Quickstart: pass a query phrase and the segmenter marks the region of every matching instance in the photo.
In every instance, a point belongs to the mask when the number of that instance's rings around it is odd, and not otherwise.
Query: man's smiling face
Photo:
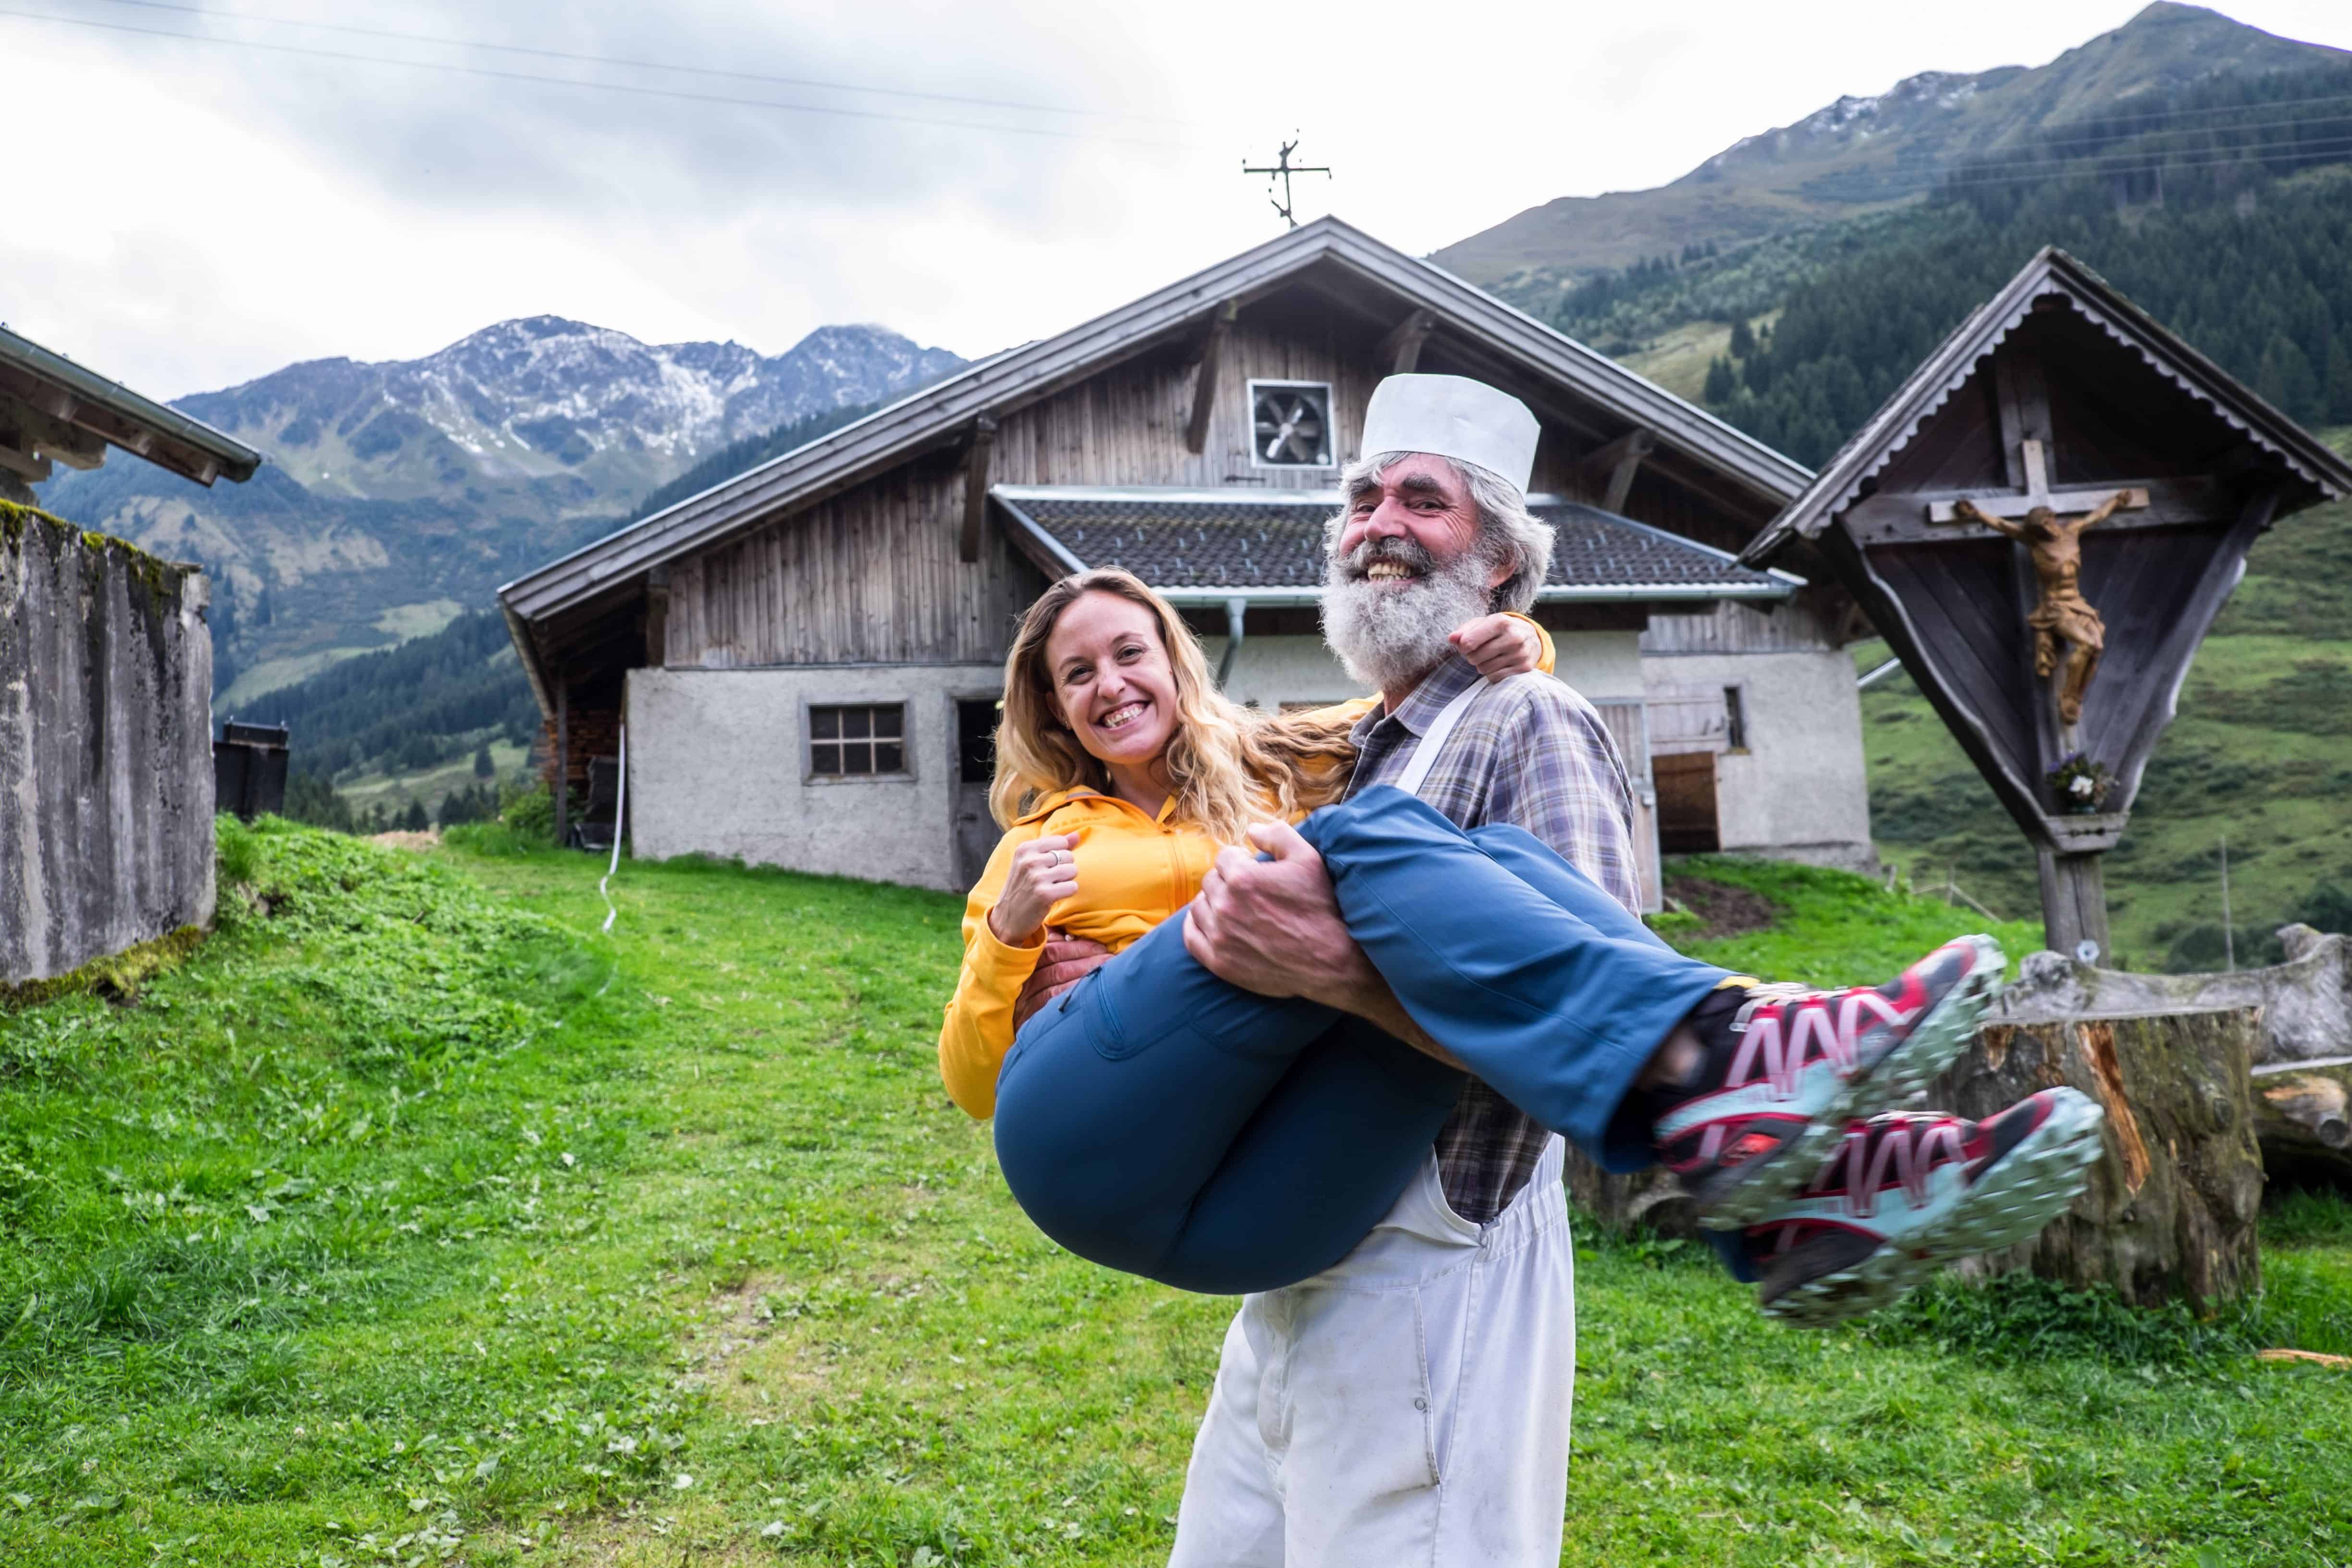
[[[1469,484],[1451,460],[1430,454],[1406,454],[1353,488],[1331,543],[1323,608],[1325,638],[1356,677],[1390,691],[1415,681],[1448,656],[1448,636],[1455,627],[1493,609],[1494,588],[1511,578],[1512,565],[1481,544],[1482,517]]]
[[[1469,547],[1478,533],[1477,512],[1466,484],[1450,461],[1425,455],[1412,455],[1392,465],[1387,471],[1365,482],[1349,497],[1348,514],[1333,553],[1349,576],[1396,591],[1407,589],[1435,567],[1450,563]],[[1508,575],[1507,569],[1497,569],[1496,583]]]

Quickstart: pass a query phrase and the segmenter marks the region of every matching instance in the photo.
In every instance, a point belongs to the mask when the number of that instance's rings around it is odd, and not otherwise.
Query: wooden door
[[[989,700],[964,700],[957,702],[957,752],[954,759],[953,837],[958,883],[967,889],[977,882],[998,840],[999,831],[989,812],[988,794],[993,770],[993,735],[998,715],[996,702]]]
[[[1675,854],[1713,852],[1720,848],[1717,800],[1717,755],[1711,750],[1654,755],[1651,761],[1657,795],[1658,834],[1661,851]]]

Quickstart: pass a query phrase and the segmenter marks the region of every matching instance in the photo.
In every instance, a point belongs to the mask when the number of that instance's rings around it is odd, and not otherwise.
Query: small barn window
[[[1331,389],[1328,383],[1253,381],[1247,383],[1253,426],[1253,464],[1259,467],[1293,468],[1328,468],[1334,466],[1331,425]]]
[[[813,777],[832,778],[897,774],[906,773],[903,703],[810,706],[809,710],[809,773]]]
[[[1745,712],[1743,690],[1739,686],[1727,686],[1722,689],[1726,718],[1726,739],[1727,750],[1745,752],[1749,747],[1748,720]]]

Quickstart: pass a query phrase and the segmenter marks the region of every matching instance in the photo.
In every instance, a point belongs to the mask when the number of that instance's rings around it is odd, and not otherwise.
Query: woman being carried
[[[1765,1310],[1801,1322],[1827,1322],[1892,1301],[1943,1260],[2029,1237],[2068,1200],[2096,1146],[2097,1108],[2071,1090],[2047,1090],[1987,1121],[1883,1110],[1927,1085],[1969,1038],[2003,965],[1990,938],[1966,938],[1936,951],[1886,986],[1825,993],[1763,984],[1676,954],[1565,859],[1514,826],[1461,829],[1403,790],[1373,787],[1339,805],[1356,756],[1351,730],[1371,701],[1276,717],[1240,708],[1215,690],[1198,647],[1172,608],[1131,574],[1109,569],[1064,578],[1031,606],[1010,653],[992,805],[1007,830],[967,905],[965,962],[940,1038],[941,1072],[956,1102],[976,1118],[996,1114],[999,1158],[1016,1197],[1046,1235],[1091,1260],[1197,1290],[1268,1289],[1312,1276],[1349,1252],[1422,1169],[1469,1072],[1612,1170],[1667,1163],[1688,1184],[1736,1273],[1761,1281]],[[1181,919],[1218,851],[1267,819],[1289,820],[1325,858],[1350,931],[1438,1051],[1416,1050],[1368,1024],[1298,997],[1276,1005],[1226,985],[1184,953]],[[1038,960],[1049,923],[1121,954],[1015,1030],[1014,1003]],[[1490,616],[1460,628],[1453,641],[1491,675],[1526,668],[1523,623]]]

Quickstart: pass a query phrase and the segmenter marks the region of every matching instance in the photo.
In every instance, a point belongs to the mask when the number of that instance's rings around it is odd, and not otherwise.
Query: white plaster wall
[[[748,670],[638,669],[628,676],[629,791],[634,855],[655,859],[696,852],[761,864],[958,891],[951,837],[956,779],[956,699],[997,696],[1003,680],[1001,666],[908,666],[774,668]],[[906,703],[909,778],[806,783],[803,704],[876,701]]]
[[[1340,701],[1373,694],[1350,678],[1319,636],[1246,637],[1225,689],[1235,700],[1274,710],[1285,703]],[[1556,650],[1556,675],[1589,699],[1640,698],[1644,692],[1638,634],[1631,631],[1553,632]],[[1225,637],[1203,637],[1202,646],[1213,673],[1223,657]]]
[[[1749,748],[1717,756],[1717,808],[1722,847],[1726,850],[1862,870],[1874,868],[1858,691],[1851,657],[1839,649],[1765,653],[1651,655],[1642,662],[1652,687],[1741,687]]]

